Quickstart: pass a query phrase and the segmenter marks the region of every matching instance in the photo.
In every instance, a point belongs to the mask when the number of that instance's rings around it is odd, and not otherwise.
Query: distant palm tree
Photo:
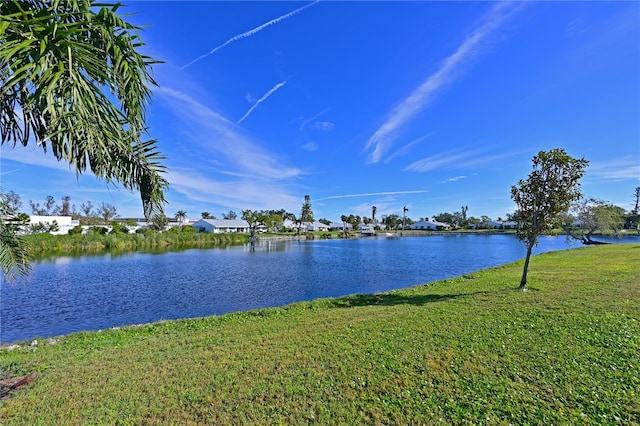
[[[187,216],[187,213],[183,210],[178,210],[180,211],[176,212],[175,217],[181,224],[183,223]]]

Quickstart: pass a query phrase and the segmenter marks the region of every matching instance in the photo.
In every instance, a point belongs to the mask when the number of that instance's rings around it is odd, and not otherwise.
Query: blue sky
[[[283,208],[298,214],[306,193],[310,195],[315,217],[339,220],[341,214],[369,215],[374,204],[379,214],[401,214],[404,205],[413,220],[467,207],[469,216],[504,217],[515,209],[509,195],[511,186],[531,171],[531,158],[540,150],[563,148],[573,157],[584,157],[591,162],[583,182],[583,193],[631,209],[634,188],[640,185],[640,3],[636,2],[293,2],[128,1],[121,11],[146,28],[141,35],[146,44],[145,52],[165,62],[153,69],[160,87],[155,89],[148,115],[149,132],[167,158],[169,183],[167,216],[184,209],[192,219],[205,210],[218,217],[229,210]],[[117,206],[120,217],[142,216],[138,194],[105,184],[88,174],[79,177],[37,149],[1,147],[1,189],[20,193],[27,213],[29,200],[42,203],[46,196],[70,196],[73,204],[107,202]]]

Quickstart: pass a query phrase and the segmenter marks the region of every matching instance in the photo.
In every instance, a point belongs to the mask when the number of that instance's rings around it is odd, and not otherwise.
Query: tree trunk
[[[529,244],[527,246],[527,250],[523,272],[521,280],[520,287],[519,287],[522,291],[526,290],[527,276],[530,258],[531,256],[533,246]]]

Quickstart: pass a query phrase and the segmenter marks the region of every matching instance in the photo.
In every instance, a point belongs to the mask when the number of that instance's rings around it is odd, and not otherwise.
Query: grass
[[[277,308],[72,335],[59,338],[56,343],[0,351],[0,370],[14,374],[39,373],[37,379],[0,403],[0,424],[279,424],[640,424],[640,244],[626,244],[591,247],[543,254],[532,258],[528,292],[517,291],[522,262],[390,293],[318,300]]]
[[[36,258],[40,256],[70,254],[83,254],[87,252],[99,252],[107,250],[133,250],[163,248],[181,248],[212,247],[224,245],[248,243],[248,234],[233,233],[229,234],[152,232],[147,234],[110,234],[102,235],[98,234],[78,235],[55,235],[44,233],[24,236],[29,254]]]

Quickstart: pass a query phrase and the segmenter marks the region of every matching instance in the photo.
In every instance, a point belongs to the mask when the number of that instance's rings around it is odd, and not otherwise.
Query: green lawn
[[[65,336],[52,345],[41,342],[38,347],[0,351],[0,370],[15,374],[40,373],[33,383],[19,389],[12,398],[0,402],[0,424],[92,424],[442,424],[640,424],[640,243],[589,247],[540,255],[531,260],[528,292],[518,291],[522,262],[392,293],[320,300],[279,308]]]

